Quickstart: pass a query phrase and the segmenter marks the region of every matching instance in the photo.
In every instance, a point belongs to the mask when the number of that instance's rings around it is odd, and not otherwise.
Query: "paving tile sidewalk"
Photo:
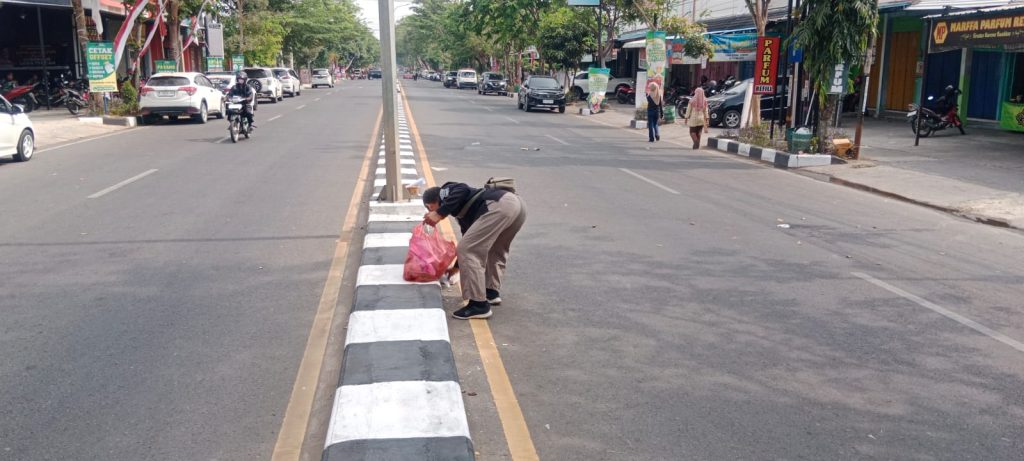
[[[930,207],[989,224],[1024,230],[1024,147],[1024,134],[968,126],[966,135],[947,130],[922,139],[919,146],[915,147],[913,134],[905,120],[869,119],[864,123],[862,159],[842,165],[803,168],[798,171],[832,182],[878,193]],[[613,101],[605,112],[591,116],[595,122],[628,128],[633,111],[631,106],[621,105]],[[688,145],[690,139],[684,125],[678,123],[662,127],[662,140]],[[851,118],[843,118],[843,129],[852,135],[855,121]],[[712,128],[711,136],[723,134],[725,130]],[[646,136],[646,129],[637,131]]]
[[[67,143],[103,135],[123,130],[129,128],[124,126],[104,125],[100,119],[85,117],[81,119],[72,115],[63,106],[49,110],[44,108],[35,110],[28,114],[33,124],[36,134],[36,141],[37,149],[41,150]]]

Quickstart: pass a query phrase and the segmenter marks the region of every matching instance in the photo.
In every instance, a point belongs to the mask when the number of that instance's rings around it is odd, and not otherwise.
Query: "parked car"
[[[317,88],[321,86],[326,86],[332,88],[334,87],[334,80],[327,68],[320,68],[312,70],[311,84],[312,88]]]
[[[299,77],[295,71],[289,68],[272,68],[274,75],[281,83],[282,87],[282,92],[287,94],[291,97],[293,97],[301,95],[301,82]]]
[[[469,69],[462,69],[458,71],[457,82],[457,89],[470,88],[478,88],[477,75],[476,70]]]
[[[494,72],[486,72],[481,74],[480,83],[478,90],[478,94],[494,93],[503,96],[508,96],[508,82],[502,74]]]
[[[139,103],[144,123],[151,123],[164,116],[175,118],[186,114],[199,123],[206,123],[209,113],[213,112],[219,119],[225,116],[225,95],[211,80],[201,73],[189,72],[174,72],[172,73],[158,73],[152,76],[139,91]]]
[[[236,83],[236,75],[232,72],[212,72],[205,74],[210,80],[222,93],[227,94]]]
[[[710,117],[710,126],[723,126],[730,129],[738,128],[741,123],[745,96],[748,86],[752,84],[753,79],[747,79],[736,84],[723,92],[707,98]],[[771,95],[761,95],[760,100],[760,112],[763,119],[771,118],[774,114],[775,98]],[[781,98],[783,111],[788,110],[787,98]]]
[[[281,83],[274,75],[273,71],[269,68],[255,67],[243,69],[248,79],[248,83],[253,86],[256,91],[258,97],[268,98],[275,103],[283,100],[283,91]]]
[[[561,113],[564,113],[566,100],[564,89],[554,77],[534,75],[527,78],[520,89],[518,95],[518,108],[523,109],[528,112],[533,108],[556,109]]]
[[[576,74],[573,79],[571,89],[576,99],[581,100],[587,97],[589,93],[589,88],[588,84],[589,78],[589,74],[586,70]],[[635,89],[635,80],[631,78],[621,78],[611,75],[607,86],[606,95],[616,95],[623,87],[627,86],[632,89]]]
[[[13,104],[0,95],[0,156],[13,156],[14,160],[21,162],[30,160],[34,153],[35,146],[34,129],[31,121],[22,106]]]
[[[360,69],[357,69],[350,71],[349,76],[350,79],[355,80],[359,79],[363,79],[364,77],[363,71]]]
[[[457,82],[458,72],[456,71],[450,71],[445,74],[444,81],[444,88],[450,88],[457,86],[456,80]]]
[[[381,79],[382,77],[382,71],[379,69],[370,69],[368,73],[368,79]]]

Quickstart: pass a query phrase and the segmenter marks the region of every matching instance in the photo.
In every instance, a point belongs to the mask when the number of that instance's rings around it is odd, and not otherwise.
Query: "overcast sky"
[[[368,25],[371,29],[374,35],[379,38],[379,15],[378,8],[379,0],[355,0],[355,2],[362,10],[362,15]],[[395,19],[397,20],[403,17],[410,15],[412,9],[413,1],[409,0],[393,0],[395,7]]]

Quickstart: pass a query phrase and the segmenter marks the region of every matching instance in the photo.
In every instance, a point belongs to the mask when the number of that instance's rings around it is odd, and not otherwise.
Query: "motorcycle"
[[[39,106],[38,102],[32,92],[35,86],[35,85],[30,84],[28,85],[20,85],[13,88],[3,94],[4,97],[13,104],[22,105],[24,113],[29,113]]]
[[[635,104],[635,90],[632,86],[628,85],[622,85],[617,89],[616,93],[616,97],[617,101],[621,104]]]
[[[253,132],[253,128],[244,113],[244,107],[247,102],[246,98],[239,96],[232,96],[227,105],[227,116],[229,124],[229,134],[233,143],[237,143],[239,136],[241,135],[248,139]]]
[[[78,115],[82,109],[88,107],[88,90],[84,89],[80,92],[70,88],[62,88],[62,98],[65,105],[71,114]]]
[[[940,131],[953,126],[957,127],[962,136],[966,134],[961,120],[958,115],[958,106],[955,101],[956,96],[962,92],[958,89],[947,89],[947,95],[939,99],[944,101],[939,105],[944,107],[941,112],[910,103],[907,117],[913,132],[921,137],[927,137],[936,131]],[[927,100],[932,101],[934,96],[928,96]],[[921,118],[918,122],[919,113]]]
[[[691,98],[689,88],[685,86],[678,86],[676,87],[670,87],[666,92],[664,100],[666,105],[672,106],[676,107],[676,113],[681,115],[684,114]]]

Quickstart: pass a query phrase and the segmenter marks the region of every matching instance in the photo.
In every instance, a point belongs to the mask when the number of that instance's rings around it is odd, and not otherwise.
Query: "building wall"
[[[677,14],[691,18],[695,15],[698,20],[704,19],[704,20],[742,15],[749,15],[749,11],[746,6],[744,0],[682,0]]]

